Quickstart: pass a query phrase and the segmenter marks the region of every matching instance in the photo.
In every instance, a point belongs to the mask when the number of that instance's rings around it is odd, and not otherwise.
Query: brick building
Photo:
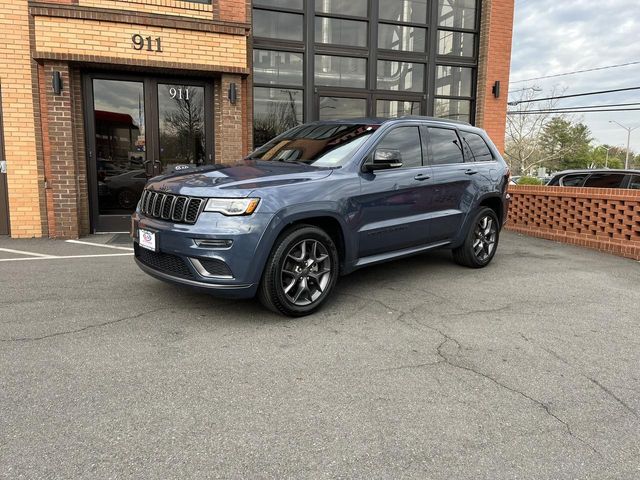
[[[75,237],[97,231],[127,231],[128,218],[148,177],[182,164],[203,164],[238,160],[256,145],[300,122],[341,117],[433,115],[472,122],[488,130],[498,147],[503,147],[514,0],[161,0],[6,0],[0,12],[0,164],[0,233],[17,237]]]

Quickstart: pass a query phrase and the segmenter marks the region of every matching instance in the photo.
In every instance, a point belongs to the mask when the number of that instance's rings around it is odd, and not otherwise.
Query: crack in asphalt
[[[6,343],[7,342],[27,342],[43,340],[61,336],[64,336],[82,332],[88,330],[112,325],[126,321],[135,319],[167,309],[167,307],[162,307],[139,313],[135,315],[125,317],[98,324],[93,324],[77,329],[58,332],[38,337],[23,337],[4,339],[0,339],[0,342]]]
[[[595,385],[606,394],[612,398],[621,406],[636,418],[640,419],[640,417],[636,411],[622,399],[599,381],[585,373],[553,350],[540,344],[532,339],[520,333],[520,336],[526,341],[534,345],[543,350],[564,364],[574,369],[583,377]]]

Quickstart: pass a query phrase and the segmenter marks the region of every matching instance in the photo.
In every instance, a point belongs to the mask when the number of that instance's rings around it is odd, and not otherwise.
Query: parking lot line
[[[32,252],[17,250],[4,248],[0,248],[0,251],[8,253],[18,254],[23,255],[35,257],[49,258],[53,257],[52,255],[36,253]]]
[[[0,259],[0,262],[29,261],[44,260],[76,259],[77,258],[90,258],[113,257],[117,257],[132,256],[133,252],[129,253],[107,254],[83,255],[52,256],[28,257],[20,258]]]
[[[103,244],[83,241],[77,240],[66,240],[67,243],[78,244],[92,246],[107,248],[120,250],[133,251],[134,249],[130,247],[121,247]]]

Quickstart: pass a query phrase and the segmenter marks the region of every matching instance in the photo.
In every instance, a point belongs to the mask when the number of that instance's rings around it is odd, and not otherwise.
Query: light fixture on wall
[[[52,85],[54,94],[59,95],[62,91],[63,87],[63,83],[61,75],[62,74],[58,71],[54,71],[52,75]]]
[[[236,83],[230,83],[228,93],[228,98],[231,104],[235,105],[237,101],[237,87]]]
[[[500,81],[496,81],[493,86],[492,91],[493,94],[495,98],[500,98],[500,93],[501,83]]]

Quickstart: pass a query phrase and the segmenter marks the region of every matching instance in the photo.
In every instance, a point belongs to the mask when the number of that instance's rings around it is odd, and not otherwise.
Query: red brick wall
[[[248,22],[248,14],[247,0],[218,0],[218,6],[219,18],[224,21]]]
[[[585,188],[527,186],[512,186],[509,190],[512,197],[507,226],[508,230],[537,237],[586,247],[634,259],[640,261],[640,190]]]
[[[477,100],[476,109],[476,124],[480,127],[485,129],[500,151],[504,152],[507,103],[509,85],[514,11],[514,0],[483,0],[480,40]],[[501,91],[499,99],[494,97],[492,90],[496,81],[501,81]]]

